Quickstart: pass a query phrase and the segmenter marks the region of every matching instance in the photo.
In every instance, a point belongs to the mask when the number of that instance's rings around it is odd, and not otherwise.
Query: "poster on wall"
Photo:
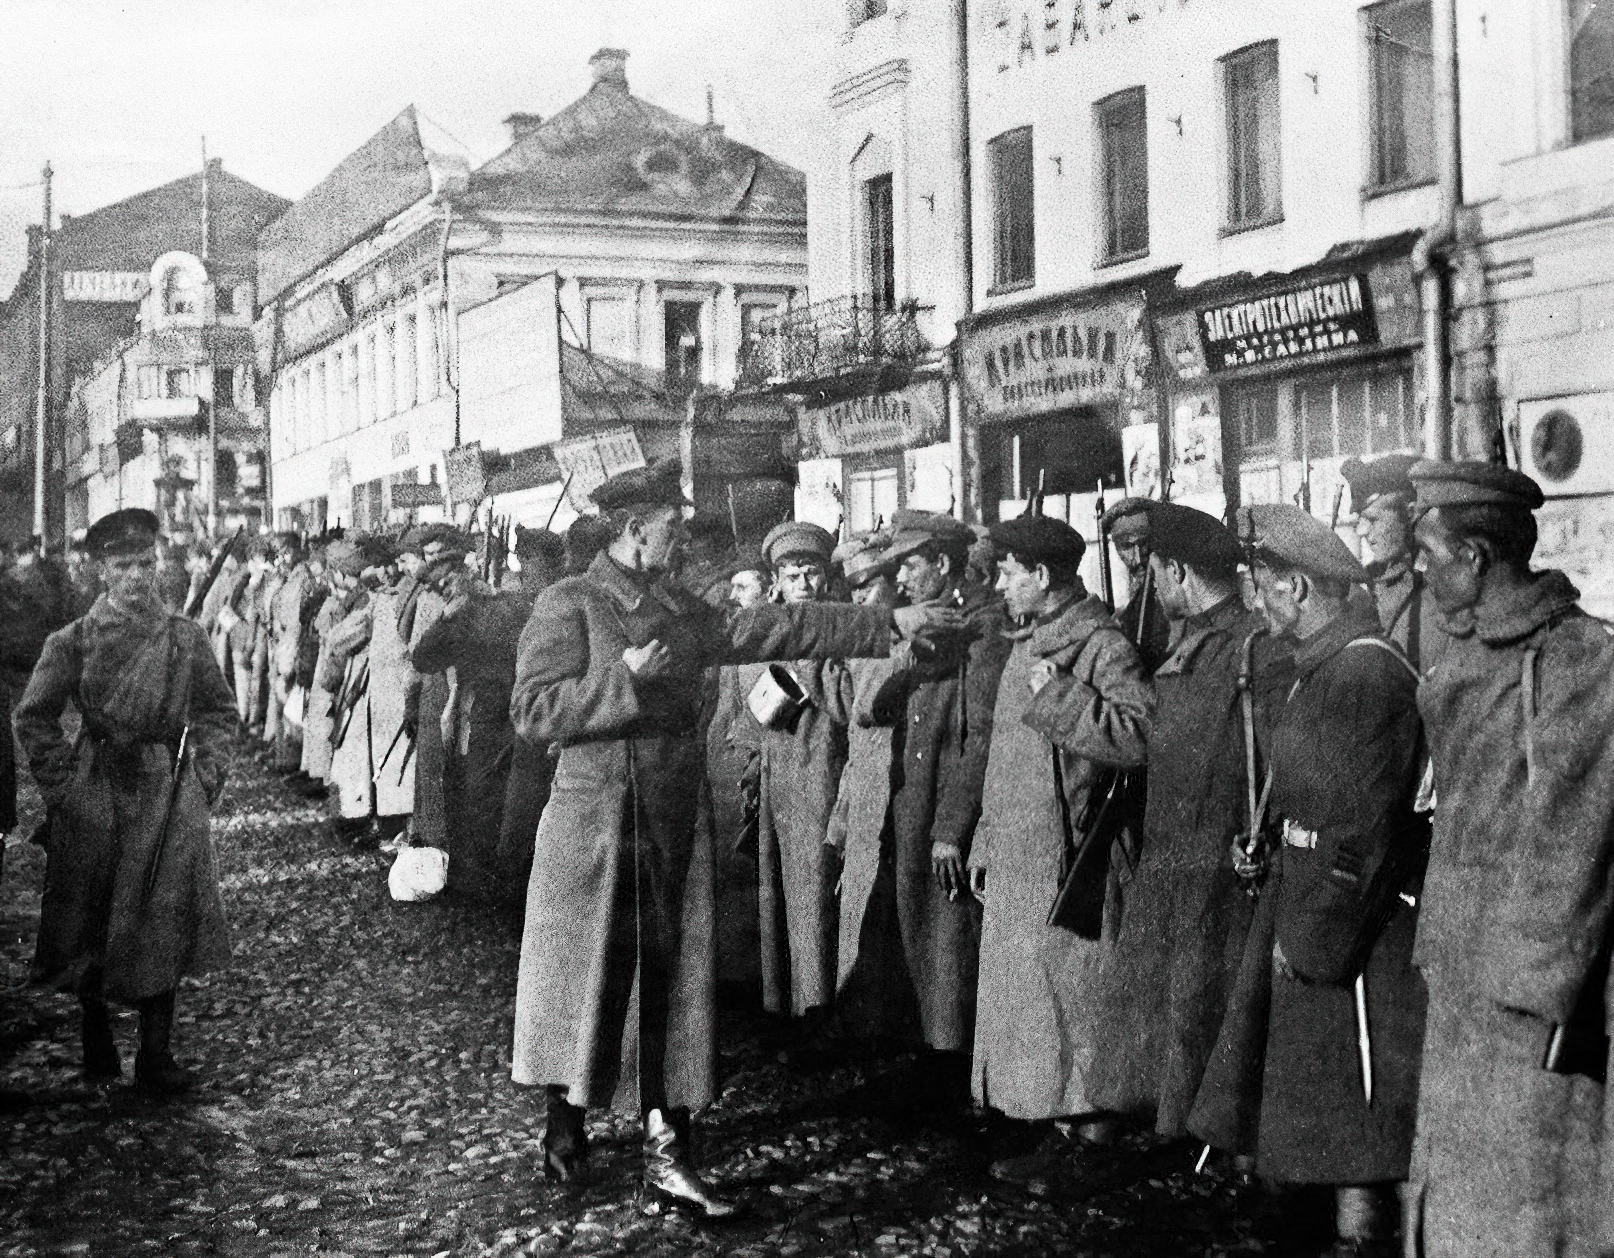
[[[1159,498],[1160,491],[1159,428],[1155,423],[1129,425],[1121,430],[1127,497]]]
[[[1175,408],[1172,477],[1172,499],[1179,501],[1210,498],[1219,501],[1223,493],[1222,440],[1220,416],[1206,398],[1180,401]]]
[[[635,429],[624,426],[553,444],[551,448],[567,486],[567,497],[574,510],[584,514],[595,510],[589,495],[609,478],[623,471],[647,466]]]

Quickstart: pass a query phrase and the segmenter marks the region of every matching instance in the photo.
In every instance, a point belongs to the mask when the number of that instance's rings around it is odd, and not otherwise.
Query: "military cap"
[[[546,560],[556,563],[563,562],[565,551],[564,537],[547,529],[529,528],[516,525],[514,552],[520,560]]]
[[[1038,563],[1072,566],[1079,563],[1085,552],[1086,543],[1079,533],[1069,525],[1052,517],[1025,515],[990,526],[989,535],[998,556],[1012,554],[1023,564],[1030,566]]]
[[[1416,489],[1416,510],[1421,513],[1432,508],[1489,504],[1535,510],[1544,504],[1544,495],[1537,482],[1525,474],[1503,466],[1479,462],[1449,462],[1419,461],[1412,466],[1409,476]]]
[[[663,458],[643,467],[624,471],[608,479],[592,491],[589,498],[602,510],[626,509],[638,506],[672,506],[681,508],[689,504],[683,493],[681,482],[681,465],[677,459]]]
[[[796,556],[806,556],[828,564],[836,544],[833,535],[820,526],[807,521],[790,520],[777,525],[765,536],[761,549],[763,558],[775,568],[785,559]]]
[[[1160,504],[1154,500],[1141,497],[1127,497],[1116,502],[1105,511],[1102,517],[1102,526],[1116,545],[1144,543],[1149,542],[1152,532],[1152,512]]]
[[[93,559],[133,555],[155,547],[160,527],[157,516],[149,510],[138,508],[127,508],[102,517],[87,529],[84,541],[84,549]]]
[[[1151,524],[1150,542],[1153,553],[1201,569],[1215,570],[1236,567],[1243,557],[1237,540],[1221,521],[1205,512],[1177,503],[1153,502],[1148,517]]]
[[[890,538],[889,530],[880,531],[856,536],[838,545],[833,552],[832,560],[840,565],[849,585],[856,589],[877,575],[894,573],[897,564],[885,554]]]
[[[936,544],[948,549],[966,551],[976,539],[971,527],[946,513],[903,509],[895,512],[892,518],[891,538],[883,555],[886,560],[898,562],[929,544]]]
[[[1366,462],[1354,458],[1346,459],[1340,468],[1341,475],[1350,486],[1353,510],[1359,514],[1371,501],[1384,494],[1403,493],[1410,499],[1415,491],[1408,473],[1417,461],[1416,456],[1405,454],[1390,454]]]
[[[1286,570],[1295,570],[1319,577],[1361,584],[1369,579],[1365,568],[1333,529],[1297,506],[1289,504],[1259,504],[1239,508],[1237,515],[1240,539],[1253,551],[1255,559]]]
[[[335,571],[352,576],[359,576],[367,565],[362,548],[347,536],[330,541],[325,550],[325,560],[328,567]]]

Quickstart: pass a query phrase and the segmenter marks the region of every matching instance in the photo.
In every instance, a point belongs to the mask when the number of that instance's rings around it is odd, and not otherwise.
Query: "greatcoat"
[[[1271,812],[1283,821],[1284,838],[1261,896],[1263,909],[1248,935],[1244,961],[1188,1127],[1204,1141],[1237,1152],[1255,1152],[1261,1174],[1291,1183],[1362,1184],[1404,1180],[1411,1148],[1425,1005],[1423,982],[1410,966],[1417,911],[1402,895],[1416,901],[1428,847],[1428,822],[1412,811],[1424,759],[1414,671],[1381,635],[1376,618],[1367,609],[1346,612],[1295,647],[1295,681],[1273,727]],[[1364,979],[1373,1087],[1371,1104],[1366,1100],[1353,986],[1358,974]]]
[[[517,992],[513,1078],[519,1084],[562,1085],[574,1105],[597,1106],[616,1101],[623,1108],[706,1104],[715,1095],[715,976],[710,835],[695,826],[704,749],[697,740],[702,669],[725,662],[886,654],[892,622],[888,611],[828,605],[748,608],[725,627],[723,614],[665,580],[645,581],[601,552],[586,573],[564,579],[541,593],[522,637],[511,711],[518,735],[530,741],[561,744],[552,793],[540,823],[529,887]],[[671,651],[670,669],[656,679],[635,680],[622,653],[654,638]]]
[[[835,988],[837,931],[836,864],[825,840],[847,754],[847,728],[851,699],[850,676],[843,661],[797,660],[785,664],[807,696],[808,706],[785,728],[762,727],[743,704],[769,665],[745,665],[737,671],[742,710],[730,730],[735,745],[756,750],[760,772],[758,827],[758,893],[763,1005],[768,1012],[796,1014],[831,1004]]]
[[[1423,574],[1415,569],[1408,556],[1387,566],[1374,565],[1369,569],[1373,574],[1371,589],[1378,618],[1386,636],[1401,648],[1415,668],[1425,675],[1439,662],[1449,642],[1449,631],[1434,599],[1427,589]]]
[[[451,668],[445,673],[422,674],[414,669],[406,697],[406,717],[415,727],[415,798],[410,830],[413,844],[444,849],[448,841],[444,787],[446,745],[442,724],[448,705],[455,671]],[[398,612],[398,629],[412,655],[421,638],[441,615],[446,603],[440,594],[418,581],[410,581]]]
[[[1184,619],[1177,649],[1154,673],[1156,703],[1148,751],[1147,797],[1135,870],[1123,889],[1114,944],[1104,955],[1099,986],[1098,1040],[1093,1071],[1097,1107],[1124,1113],[1153,1113],[1158,1133],[1180,1138],[1221,1023],[1229,991],[1237,974],[1255,904],[1231,869],[1233,835],[1248,826],[1247,761],[1239,683],[1244,644],[1266,624],[1234,595],[1216,607]],[[1291,652],[1263,633],[1251,645],[1256,736],[1260,751],[1256,784],[1258,790],[1273,713],[1282,705],[1293,674]]]
[[[1423,1252],[1431,1258],[1497,1258],[1524,1253],[1586,1257],[1614,1252],[1611,1114],[1604,1104],[1611,1003],[1607,985],[1614,821],[1614,645],[1604,624],[1580,612],[1577,592],[1561,572],[1547,571],[1508,605],[1487,612],[1458,636],[1418,693],[1433,760],[1438,803],[1415,960],[1428,981],[1429,1015],[1410,1195],[1421,1204]],[[1558,1070],[1543,1069],[1555,1023],[1568,1027]]]
[[[14,716],[15,730],[48,808],[47,870],[31,978],[63,989],[95,993],[128,1004],[173,990],[184,974],[201,974],[228,964],[230,949],[209,827],[209,811],[222,789],[236,707],[202,628],[171,613],[123,610],[102,595],[83,617],[50,636]],[[164,843],[162,821],[182,732],[188,723],[191,732]],[[70,699],[82,715],[82,733],[70,744],[59,720]],[[147,894],[148,874],[160,848],[154,883]]]
[[[394,587],[374,592],[330,633],[330,660],[333,670],[340,664],[351,679],[362,671],[368,678],[363,695],[357,700],[341,746],[334,750],[332,767],[343,817],[356,818],[370,815],[372,783],[375,795],[375,816],[387,817],[409,814],[414,802],[414,761],[405,736],[401,736],[406,691],[411,671],[407,651],[397,628],[398,591]]]
[[[742,782],[755,772],[756,748],[735,743],[731,731],[745,713],[739,666],[726,665],[713,669],[707,683],[711,699],[711,717],[707,730],[706,774],[709,822],[713,832],[719,980],[750,992],[752,1000],[760,999],[761,949],[759,926],[759,883],[755,834],[750,831]]]
[[[889,891],[901,942],[902,959],[917,1008],[921,1041],[935,1051],[968,1052],[973,1043],[980,914],[976,900],[966,892],[951,900],[937,883],[932,862],[933,845],[953,845],[967,861],[978,821],[999,677],[1010,650],[1001,603],[984,587],[965,587],[966,632],[941,640],[934,652],[895,651],[882,679],[871,676],[855,697],[854,725],[889,729],[884,747],[872,746],[874,762],[859,773],[861,788],[849,794],[841,911],[841,943],[855,949],[882,861],[890,864]],[[873,775],[883,763],[887,768],[883,782]],[[843,983],[850,967],[840,966]]]
[[[973,1078],[975,1099],[1014,1118],[1041,1119],[1089,1113],[1095,982],[1104,944],[1045,923],[1059,886],[1066,849],[1065,826],[1077,817],[1103,767],[1134,767],[1144,761],[1154,695],[1135,650],[1097,596],[1077,596],[1028,630],[1018,630],[998,686],[979,822],[969,858],[970,868],[985,870],[986,886],[980,950]],[[1047,660],[1059,670],[1034,699],[1030,683],[1040,661]]]
[[[299,563],[290,570],[274,592],[269,611],[269,683],[273,688],[277,710],[283,713],[285,704],[296,681],[299,644],[303,626],[302,613],[315,579],[305,563]],[[302,726],[281,717],[276,727],[275,762],[277,768],[296,769],[301,761]]]
[[[306,699],[301,768],[312,778],[331,780],[333,711],[336,695],[327,685],[330,675],[328,668],[330,636],[357,599],[358,591],[340,593],[331,589],[314,616],[311,628],[318,641],[318,652]]]

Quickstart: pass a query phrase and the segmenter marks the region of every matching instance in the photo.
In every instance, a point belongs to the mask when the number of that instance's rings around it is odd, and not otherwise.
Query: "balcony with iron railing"
[[[807,305],[763,320],[741,347],[738,380],[741,386],[807,386],[851,373],[857,369],[913,362],[930,348],[918,325],[919,312],[928,309],[913,301],[896,306],[880,304],[868,295],[849,295]]]

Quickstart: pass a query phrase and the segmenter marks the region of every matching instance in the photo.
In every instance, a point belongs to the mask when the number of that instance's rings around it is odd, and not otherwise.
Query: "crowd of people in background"
[[[544,1174],[566,1183],[588,1175],[587,1108],[616,1104],[644,1118],[647,1185],[713,1218],[733,1208],[691,1163],[688,1114],[716,1098],[716,1006],[723,987],[796,1024],[788,1060],[805,1069],[862,1052],[912,1052],[938,1100],[994,1116],[1017,1147],[990,1165],[995,1178],[1046,1195],[1100,1172],[1129,1124],[1232,1158],[1237,1173],[1334,1189],[1338,1256],[1391,1253],[1399,1230],[1436,1255],[1608,1252],[1614,1151],[1605,1138],[1614,642],[1561,573],[1531,570],[1540,488],[1508,468],[1390,458],[1346,465],[1365,561],[1329,525],[1290,505],[1243,506],[1228,523],[1179,503],[1125,498],[1103,520],[1128,584],[1114,608],[1079,576],[1087,544],[1071,525],[1035,512],[985,528],[915,510],[853,538],[788,520],[742,551],[727,520],[689,511],[674,467],[643,468],[608,480],[565,534],[517,528],[509,565],[489,539],[440,523],[386,535],[242,537],[210,557],[159,544],[155,583],[168,610],[193,612],[233,701],[237,731],[305,798],[327,801],[341,842],[446,852],[449,896],[524,906],[512,1076],[545,1098]],[[16,559],[0,584],[8,610],[43,634],[94,602],[93,566]],[[54,709],[36,673],[17,726],[55,756]],[[40,652],[20,629],[5,664],[21,674]]]

